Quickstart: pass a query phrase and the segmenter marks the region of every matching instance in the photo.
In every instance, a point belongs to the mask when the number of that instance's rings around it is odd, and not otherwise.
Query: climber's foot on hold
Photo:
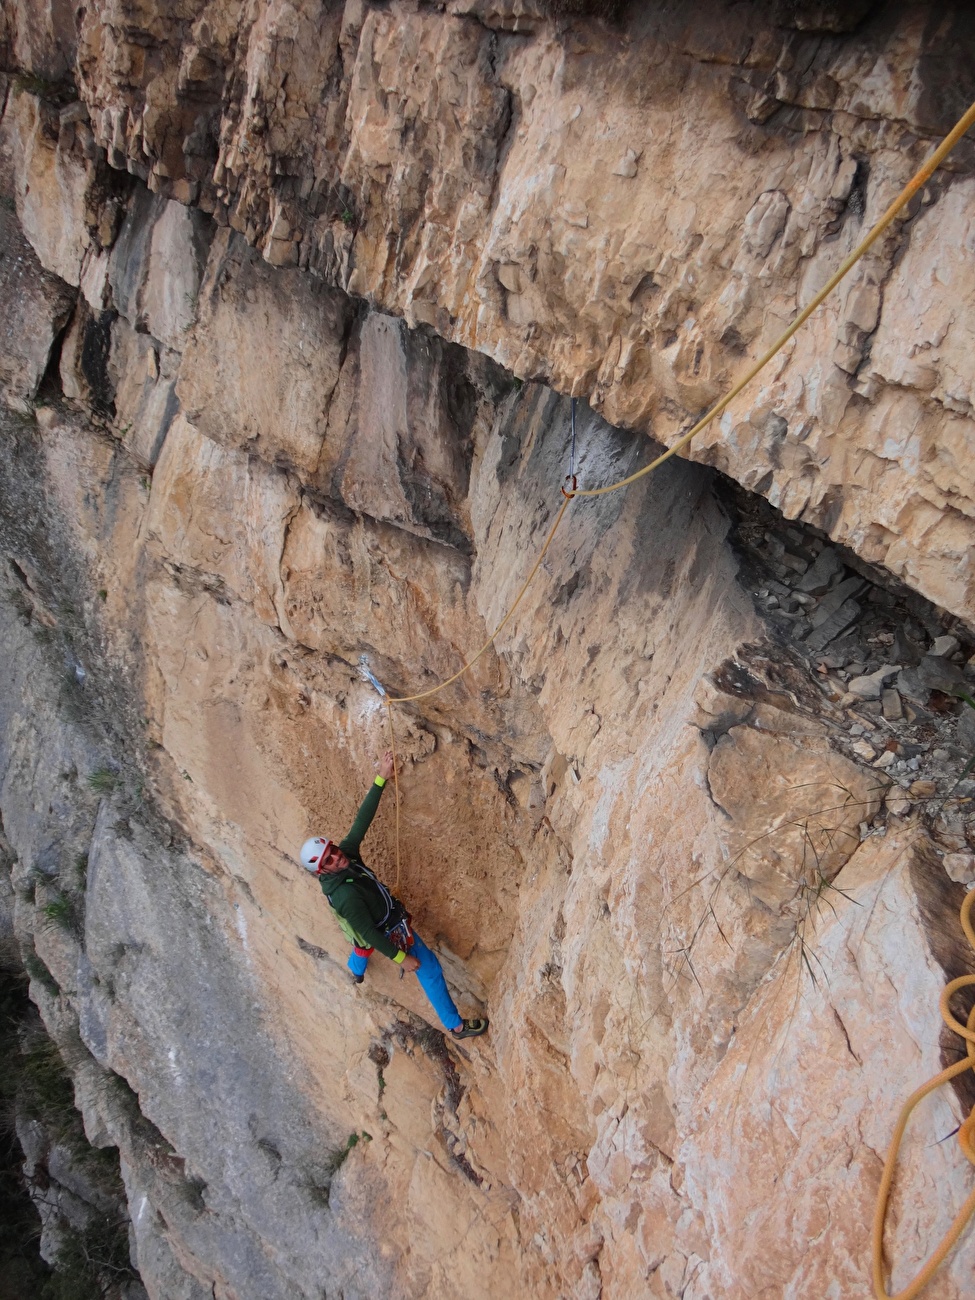
[[[464,1019],[461,1026],[448,1032],[450,1036],[457,1039],[471,1038],[482,1035],[488,1031],[489,1021],[485,1018]]]
[[[359,985],[363,983],[364,979],[364,975],[358,975],[352,974],[351,978],[354,984]]]

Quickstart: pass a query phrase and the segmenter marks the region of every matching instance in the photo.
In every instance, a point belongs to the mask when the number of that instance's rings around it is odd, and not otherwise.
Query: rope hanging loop
[[[975,1213],[975,1186],[970,1192],[941,1241],[912,1282],[893,1296],[887,1290],[884,1274],[883,1241],[886,1216],[900,1147],[911,1114],[919,1102],[942,1086],[970,1069],[975,1070],[975,1004],[971,1010],[964,1026],[952,1015],[949,1004],[953,995],[961,989],[975,985],[975,975],[966,975],[950,981],[942,992],[939,1002],[942,1017],[949,1028],[965,1041],[966,1055],[921,1086],[906,1101],[897,1120],[881,1179],[872,1229],[872,1266],[875,1300],[915,1300],[929,1283],[937,1270],[953,1248]],[[972,1140],[975,1129],[975,1106],[958,1131],[958,1140],[965,1157],[975,1166],[975,1145]],[[975,899],[975,890],[971,890],[962,903],[960,919],[963,930],[975,953],[975,929],[972,924],[971,912]]]

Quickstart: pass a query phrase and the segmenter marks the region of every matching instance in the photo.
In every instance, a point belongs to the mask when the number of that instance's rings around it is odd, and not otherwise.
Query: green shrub
[[[43,906],[42,913],[47,920],[65,929],[72,930],[76,924],[76,917],[74,905],[70,899],[62,894],[58,896]]]
[[[13,79],[15,92],[33,94],[56,103],[67,103],[78,97],[74,84],[67,80],[56,81],[31,71],[22,70],[17,72]]]
[[[43,986],[53,995],[60,994],[60,986],[46,965],[34,954],[28,954],[24,960],[24,967],[29,977]]]
[[[113,791],[117,783],[117,774],[111,768],[103,767],[93,771],[87,778],[89,787],[98,794],[107,794]]]
[[[334,1176],[346,1161],[354,1148],[361,1140],[372,1141],[371,1135],[364,1130],[362,1133],[354,1132],[348,1138],[345,1145],[332,1152],[327,1159],[326,1166],[330,1175]]]
[[[23,408],[9,407],[6,412],[7,416],[20,426],[26,428],[35,427],[37,423],[36,404],[31,397],[24,401]]]
[[[124,1216],[124,1191],[115,1148],[95,1149],[87,1142],[81,1116],[75,1107],[73,1083],[61,1052],[47,1033],[28,1000],[22,973],[4,968],[0,982],[0,1094],[5,1122],[0,1129],[0,1220],[7,1231],[0,1233],[0,1294],[33,1295],[39,1300],[102,1300],[124,1282],[138,1278],[129,1260],[128,1226]],[[90,1223],[82,1230],[60,1224],[60,1245],[52,1271],[36,1255],[41,1223],[25,1189],[20,1167],[24,1157],[16,1141],[13,1113],[40,1122],[52,1142],[60,1143],[94,1186],[119,1207],[116,1211],[93,1213]],[[14,1278],[20,1289],[9,1292],[3,1289]]]
[[[58,699],[58,706],[67,721],[77,724],[83,724],[91,719],[92,702],[82,683],[74,671],[68,671],[62,678]],[[50,633],[50,638],[54,640],[54,633]]]
[[[64,1228],[56,1257],[55,1272],[41,1291],[42,1300],[101,1300],[106,1294],[106,1282],[115,1284],[138,1277],[130,1265],[127,1221],[115,1221],[109,1216],[98,1215],[85,1229]]]
[[[80,1117],[75,1109],[73,1084],[57,1046],[44,1030],[40,1021],[31,1023],[22,1031],[17,1069],[17,1094],[19,1103],[28,1117],[39,1121],[59,1140],[68,1137],[72,1128],[81,1124]]]

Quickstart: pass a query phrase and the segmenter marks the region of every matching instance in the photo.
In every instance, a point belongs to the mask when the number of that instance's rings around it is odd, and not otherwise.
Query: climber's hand
[[[401,965],[401,969],[405,972],[414,973],[419,969],[420,963],[415,956],[408,954],[405,958]]]
[[[378,766],[378,775],[385,780],[389,779],[393,776],[394,770],[394,763],[392,751],[386,751],[383,756]]]

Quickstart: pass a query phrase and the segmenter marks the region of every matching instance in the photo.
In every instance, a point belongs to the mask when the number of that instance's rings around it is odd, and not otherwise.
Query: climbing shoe
[[[487,1032],[489,1025],[488,1019],[484,1018],[465,1019],[459,1029],[449,1031],[448,1036],[457,1039],[471,1038],[482,1035]]]
[[[352,974],[351,977],[354,984],[359,985],[363,983],[364,979],[364,975],[356,975]]]

